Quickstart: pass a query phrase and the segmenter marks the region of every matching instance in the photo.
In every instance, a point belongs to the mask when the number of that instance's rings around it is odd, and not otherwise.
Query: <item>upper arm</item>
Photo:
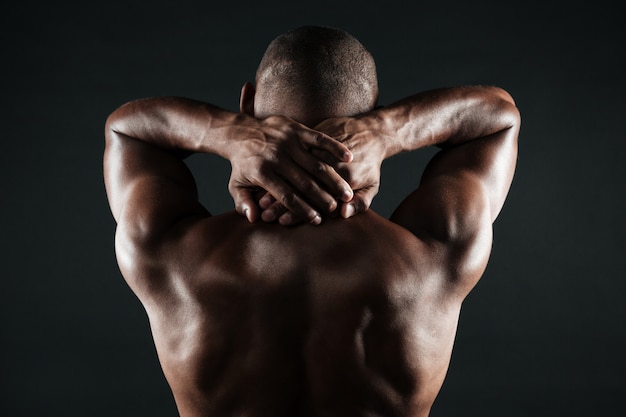
[[[476,139],[457,146],[442,150],[431,160],[425,170],[419,187],[402,202],[390,219],[406,228],[422,239],[443,246],[448,263],[458,276],[480,276],[485,268],[491,246],[492,223],[500,212],[511,184],[517,157],[517,139],[519,128],[519,114],[512,104],[511,115],[511,126],[488,136]]]
[[[114,122],[110,116],[106,126],[106,145],[104,157],[104,173],[107,195],[113,215],[118,224],[118,233],[123,233],[125,238],[140,246],[156,245],[178,221],[196,215],[209,215],[205,208],[199,203],[194,179],[184,162],[176,155],[119,132],[115,129]]]

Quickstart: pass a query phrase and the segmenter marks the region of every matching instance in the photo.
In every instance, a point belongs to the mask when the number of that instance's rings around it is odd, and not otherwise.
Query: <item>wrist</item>
[[[251,116],[241,113],[234,113],[226,123],[226,127],[222,136],[225,140],[224,146],[221,147],[217,153],[224,158],[232,162],[246,147],[246,143],[258,135],[259,130],[260,121]]]
[[[362,116],[361,120],[364,124],[363,131],[367,131],[372,139],[376,141],[376,145],[381,156],[381,161],[397,154],[403,151],[399,138],[398,133],[399,128],[397,119],[393,117],[387,109],[382,108],[373,111]]]

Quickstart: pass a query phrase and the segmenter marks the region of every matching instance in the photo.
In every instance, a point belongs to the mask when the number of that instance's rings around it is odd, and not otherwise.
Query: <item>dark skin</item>
[[[172,389],[181,416],[427,416],[444,379],[448,367],[462,301],[484,273],[492,244],[492,225],[503,204],[514,173],[520,117],[512,99],[505,91],[491,87],[462,87],[422,93],[362,115],[316,121],[315,130],[293,120],[304,120],[299,114],[268,117],[254,113],[253,91],[244,89],[241,114],[234,114],[191,100],[166,98],[137,101],[121,107],[108,118],[106,130],[105,179],[112,212],[117,222],[116,249],[121,272],[146,309],[164,373]],[[427,165],[418,188],[402,202],[388,221],[367,208],[378,188],[380,166],[385,157],[433,145],[443,148]],[[230,186],[237,210],[213,217],[198,201],[194,180],[181,158],[187,152],[211,152],[230,159],[233,169]],[[254,197],[258,190],[268,190],[259,207]],[[283,224],[303,223],[289,228],[272,222],[279,218]]]

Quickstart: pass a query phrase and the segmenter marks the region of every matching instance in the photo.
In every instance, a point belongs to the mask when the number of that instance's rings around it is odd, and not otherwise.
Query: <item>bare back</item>
[[[116,248],[120,270],[147,310],[159,357],[182,417],[342,417],[351,416],[426,417],[442,384],[449,362],[461,303],[485,270],[492,244],[492,224],[501,209],[511,183],[516,159],[520,116],[511,97],[500,88],[463,87],[419,94],[372,113],[368,119],[338,118],[321,123],[325,136],[288,120],[269,118],[272,126],[225,112],[205,103],[173,98],[149,99],[122,106],[107,119],[104,170],[109,203],[117,223]],[[290,228],[259,222],[251,224],[245,218],[255,207],[249,178],[261,178],[260,189],[277,188],[271,195],[290,210],[302,201],[280,178],[300,186],[305,195],[325,199],[318,184],[334,183],[339,190],[338,173],[307,150],[312,145],[332,154],[350,152],[355,159],[339,169],[348,178],[366,179],[379,172],[382,157],[435,144],[443,146],[426,167],[419,186],[400,205],[388,221],[369,211],[347,219],[326,219],[321,226],[303,225]],[[204,152],[227,156],[233,167],[229,188],[239,210],[214,217],[199,203],[194,178],[180,157],[187,152]],[[378,177],[372,182],[348,184],[356,190],[352,201],[362,201],[370,190],[377,191]],[[299,207],[309,221],[320,219],[311,208]],[[251,131],[267,138],[261,149]],[[305,172],[313,172],[326,178],[307,179]],[[222,138],[245,138],[234,144]]]
[[[305,226],[285,228],[272,224],[251,224],[234,212],[184,223],[170,246],[165,245],[168,269],[166,283],[140,297],[147,310],[160,360],[182,416],[418,416],[427,415],[447,372],[461,302],[452,296],[435,251],[404,229],[370,211],[351,219],[328,219],[323,227]]]

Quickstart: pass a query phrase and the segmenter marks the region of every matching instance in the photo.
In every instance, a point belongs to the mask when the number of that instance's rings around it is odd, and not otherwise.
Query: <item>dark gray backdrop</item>
[[[509,198],[496,224],[493,256],[484,277],[465,303],[449,374],[431,416],[623,416],[625,331],[624,156],[624,28],[616,2],[598,1],[592,3],[516,2],[332,2],[218,3],[187,1],[115,1],[75,4],[33,1],[5,7],[2,13],[2,125],[0,230],[2,271],[0,282],[1,367],[0,414],[6,416],[175,416],[174,404],[157,362],[144,311],[120,276],[113,254],[114,223],[108,210],[102,180],[103,125],[107,114],[126,101],[146,96],[181,95],[211,102],[236,111],[240,86],[251,78],[267,43],[287,29],[304,24],[330,25],[350,31],[370,49],[378,62],[382,105],[423,89],[464,84],[495,84],[510,91],[522,112],[519,165]],[[386,215],[416,183],[428,153],[398,157],[384,163],[383,188],[372,208]],[[190,162],[199,177],[203,200],[214,213],[231,207],[226,188],[229,164],[215,157],[193,157]]]

